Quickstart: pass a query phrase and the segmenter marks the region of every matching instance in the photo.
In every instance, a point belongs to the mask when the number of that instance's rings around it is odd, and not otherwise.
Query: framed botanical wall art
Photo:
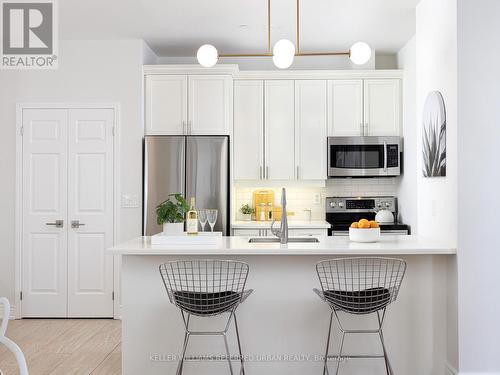
[[[436,90],[428,94],[423,111],[422,151],[423,161],[423,173],[424,177],[442,177],[446,176],[446,112],[444,100],[442,94]]]

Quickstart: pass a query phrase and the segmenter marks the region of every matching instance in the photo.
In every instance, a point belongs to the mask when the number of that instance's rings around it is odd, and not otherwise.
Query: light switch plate
[[[123,194],[121,198],[121,207],[124,208],[139,208],[140,206],[139,198],[137,194]]]

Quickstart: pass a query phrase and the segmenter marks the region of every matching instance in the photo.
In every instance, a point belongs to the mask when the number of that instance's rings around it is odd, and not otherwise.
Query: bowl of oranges
[[[378,223],[373,220],[361,219],[360,221],[352,223],[349,229],[349,236],[351,241],[356,242],[366,243],[373,242],[377,242],[380,238],[380,227]]]

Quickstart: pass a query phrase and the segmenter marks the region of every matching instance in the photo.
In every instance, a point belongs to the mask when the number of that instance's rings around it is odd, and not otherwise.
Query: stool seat
[[[390,289],[378,287],[357,291],[329,290],[324,291],[324,296],[327,302],[331,304],[336,309],[355,314],[370,314],[382,309],[389,304],[391,297]]]
[[[233,291],[226,291],[211,293],[184,291],[175,291],[173,295],[176,305],[188,312],[193,314],[202,316],[219,314],[230,311],[234,306],[240,302],[241,298],[241,294]]]

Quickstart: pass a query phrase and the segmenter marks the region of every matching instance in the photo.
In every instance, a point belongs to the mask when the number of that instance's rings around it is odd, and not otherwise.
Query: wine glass
[[[211,232],[213,232],[215,224],[217,220],[218,210],[216,209],[207,209],[206,211],[207,215],[207,219],[209,224],[211,228]]]
[[[203,209],[198,211],[198,216],[201,227],[202,228],[202,232],[204,232],[204,229],[207,222],[207,210]]]

